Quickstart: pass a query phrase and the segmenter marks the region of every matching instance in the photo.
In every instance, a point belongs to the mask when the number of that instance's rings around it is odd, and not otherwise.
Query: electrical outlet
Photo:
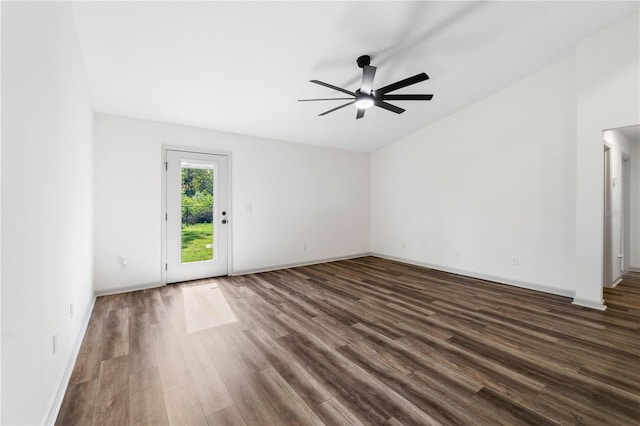
[[[54,334],[53,337],[52,342],[52,346],[53,354],[57,353],[56,352],[57,346],[57,334]]]
[[[454,256],[458,257],[459,255],[460,257],[460,253],[459,249],[455,249],[454,252]]]
[[[407,245],[407,243],[405,242],[402,243],[402,248],[405,249],[406,249]]]
[[[303,250],[306,251],[308,250],[308,245],[309,244],[305,243],[303,245]]]
[[[74,315],[74,306],[72,301],[69,306],[69,310],[70,318],[72,319]]]
[[[512,265],[514,266],[518,266],[519,264],[519,258],[514,256],[513,258],[512,256]]]

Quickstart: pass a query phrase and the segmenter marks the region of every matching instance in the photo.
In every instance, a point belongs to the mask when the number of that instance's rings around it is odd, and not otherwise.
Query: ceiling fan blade
[[[324,112],[324,113],[319,114],[319,116],[323,116],[330,113],[347,106],[355,103],[355,100],[352,101],[337,107]]]
[[[363,76],[362,83],[360,88],[360,92],[364,94],[371,94],[374,77],[375,77],[376,67],[366,65],[363,68]]]
[[[395,94],[386,95],[381,96],[380,100],[421,100],[428,101],[432,99],[434,95],[430,94]]]
[[[318,98],[316,99],[299,99],[298,102],[317,101],[321,101],[340,100],[350,100],[354,98]]]
[[[310,80],[310,82],[323,86],[342,92],[355,97],[355,93],[339,87],[317,80]]]
[[[383,87],[376,90],[374,94],[376,96],[400,89],[401,88],[409,86],[425,80],[429,79],[428,75],[424,72],[399,81]]]
[[[394,112],[398,114],[405,112],[405,109],[396,106],[388,103],[381,100],[375,100],[375,105],[384,109]]]
[[[356,119],[359,119],[364,117],[365,113],[366,110],[364,109],[358,108],[357,111]]]

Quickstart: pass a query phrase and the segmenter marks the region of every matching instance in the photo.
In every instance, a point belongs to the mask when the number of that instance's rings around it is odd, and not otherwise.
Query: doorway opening
[[[603,269],[603,288],[614,288],[632,274],[640,273],[640,125],[630,126],[606,130],[603,132],[604,142],[604,172]]]
[[[631,207],[630,197],[631,195],[630,188],[631,178],[630,162],[631,158],[629,154],[623,152],[621,156],[621,195],[622,213],[620,217],[621,222],[620,227],[620,245],[619,266],[622,276],[629,271],[630,243],[631,232],[630,231]]]
[[[612,256],[611,225],[612,220],[611,197],[611,169],[610,165],[611,149],[610,147],[605,145],[604,150],[604,210],[603,233],[603,238],[604,244],[603,251],[604,255],[603,262],[603,287],[610,287],[612,283],[611,277],[612,273],[612,264],[611,260]]]

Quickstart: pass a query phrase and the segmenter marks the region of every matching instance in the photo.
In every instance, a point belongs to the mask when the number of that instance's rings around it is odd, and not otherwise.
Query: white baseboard
[[[164,286],[164,284],[158,283],[147,283],[149,284],[144,284],[119,288],[109,289],[96,291],[96,296],[101,296],[112,295],[130,292],[149,289],[156,288]]]
[[[94,294],[93,298],[83,322],[81,330],[74,346],[68,363],[51,405],[42,422],[43,425],[54,425],[60,410],[69,382],[85,335],[93,310],[96,300],[96,295]]]
[[[552,294],[572,298],[576,295],[573,291],[554,287],[550,287],[528,282],[510,279],[492,275],[454,268],[433,264],[376,253],[371,253],[371,255],[377,257],[423,267],[440,271],[447,272],[468,277],[481,279],[498,283]]]
[[[572,302],[572,304],[602,311],[606,311],[607,307],[603,302],[602,300],[600,301],[594,301],[587,299],[575,298]]]
[[[361,254],[356,254],[331,258],[319,259],[311,261],[288,264],[285,264],[256,269],[240,270],[235,270],[229,275],[235,276],[259,273],[291,268],[306,266],[336,261],[352,259],[369,256],[372,254],[370,253],[359,253]]]
[[[622,282],[623,278],[624,277],[620,276],[610,285],[612,286],[606,286],[609,288],[614,288],[619,284]]]
[[[640,272],[640,268],[639,267],[635,267],[631,266],[629,267],[629,271],[634,272]]]
[[[242,270],[235,270],[230,273],[229,276],[236,276],[257,273],[273,271],[277,270],[311,265],[335,261],[351,259],[369,256],[371,253],[361,253],[358,254],[329,258],[297,263],[286,264],[267,267],[263,268]],[[112,295],[161,287],[165,285],[161,283],[151,283],[125,287],[110,289],[96,291],[96,296],[101,296]]]

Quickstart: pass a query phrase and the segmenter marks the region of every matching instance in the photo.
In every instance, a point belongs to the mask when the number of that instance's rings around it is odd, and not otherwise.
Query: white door
[[[227,275],[229,213],[227,201],[228,195],[227,156],[171,150],[166,150],[166,262],[165,266],[167,283],[171,283],[216,276]]]

